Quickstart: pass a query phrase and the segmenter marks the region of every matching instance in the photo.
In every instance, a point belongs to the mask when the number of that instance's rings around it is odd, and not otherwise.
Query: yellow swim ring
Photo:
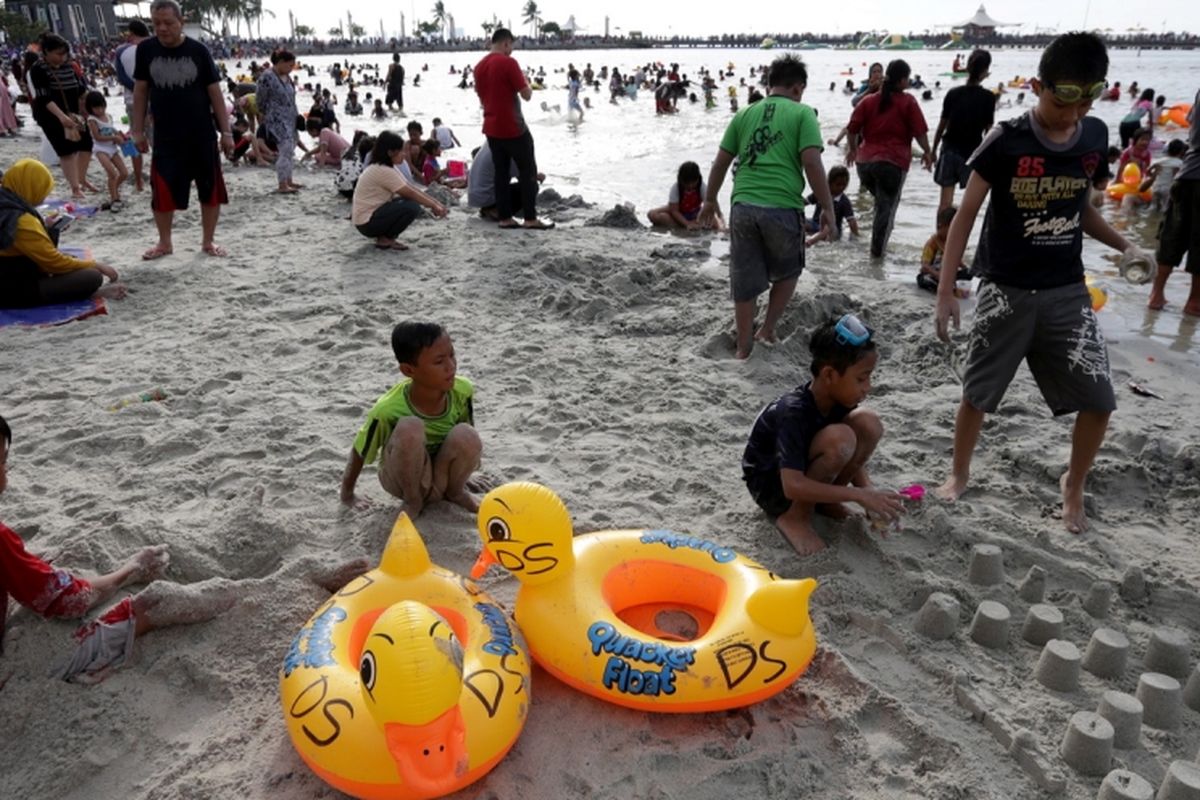
[[[654,712],[700,712],[746,706],[783,691],[808,667],[816,648],[815,636],[808,612],[808,598],[818,584],[812,579],[782,580],[762,566],[725,547],[703,539],[664,530],[614,530],[573,536],[572,520],[562,501],[548,488],[532,483],[511,483],[490,491],[482,501],[477,521],[484,548],[471,576],[478,578],[495,562],[505,567],[521,582],[514,611],[535,660],[554,676],[577,689],[617,704]]]
[[[432,564],[421,538],[407,515],[399,516],[378,567],[351,581],[318,609],[292,641],[279,674],[284,719],[294,747],[311,769],[331,786],[359,798],[412,800],[439,797],[465,787],[491,770],[512,747],[524,724],[530,700],[530,663],[523,639],[502,609],[469,580]]]

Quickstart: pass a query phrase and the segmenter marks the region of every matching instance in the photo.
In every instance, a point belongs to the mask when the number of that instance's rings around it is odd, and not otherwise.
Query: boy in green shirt
[[[409,515],[416,518],[427,503],[445,499],[476,512],[479,501],[466,490],[466,480],[478,468],[483,445],[474,427],[472,382],[456,375],[456,357],[451,339],[438,324],[422,322],[402,322],[392,332],[392,346],[404,379],[375,402],[357,436],[342,479],[341,502],[357,506],[353,489],[364,465],[379,459],[379,480],[385,491],[403,500]]]
[[[735,156],[740,161],[734,180],[729,219],[731,246],[730,279],[735,311],[737,359],[748,359],[755,341],[776,342],[775,325],[791,297],[804,264],[805,241],[804,198],[806,174],[822,210],[822,231],[832,240],[835,216],[821,156],[822,143],[819,125],[813,109],[800,103],[807,81],[806,66],[791,54],[775,59],[768,72],[769,96],[738,111],[726,130],[710,172],[705,199],[699,218],[702,227],[711,227],[719,210],[717,196]],[[766,315],[756,334],[752,329],[759,295],[770,288]]]

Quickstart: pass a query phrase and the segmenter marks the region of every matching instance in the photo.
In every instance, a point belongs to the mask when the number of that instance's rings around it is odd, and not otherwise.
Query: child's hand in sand
[[[339,496],[340,501],[346,506],[357,511],[363,511],[372,507],[369,498],[357,496],[353,493],[349,494],[342,492]]]
[[[893,522],[904,512],[903,499],[901,495],[895,492],[866,487],[859,489],[859,493],[854,502],[861,506],[870,516],[882,518],[888,522]]]

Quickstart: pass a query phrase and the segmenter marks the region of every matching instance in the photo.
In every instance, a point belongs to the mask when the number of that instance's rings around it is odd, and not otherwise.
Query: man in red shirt
[[[513,217],[511,198],[506,186],[496,188],[495,195],[500,228],[520,228],[546,230],[554,228],[554,223],[540,221],[536,214],[537,172],[533,139],[521,113],[521,99],[531,100],[532,91],[517,61],[511,57],[515,39],[510,30],[499,28],[493,34],[490,52],[474,67],[475,87],[484,111],[483,127],[493,159],[495,179],[507,181],[513,162],[517,167],[524,224],[518,223]]]

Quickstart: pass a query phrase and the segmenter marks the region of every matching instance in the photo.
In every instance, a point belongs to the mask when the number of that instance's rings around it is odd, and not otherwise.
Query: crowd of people
[[[863,85],[846,87],[854,108],[844,132],[846,163],[824,168],[822,135],[815,110],[804,102],[810,74],[799,58],[783,55],[752,76],[745,107],[735,109],[706,174],[691,160],[680,165],[666,204],[648,212],[652,226],[693,230],[728,229],[736,358],[772,343],[813,244],[859,233],[854,207],[846,195],[852,167],[874,203],[868,254],[883,256],[913,160],[913,142],[940,189],[935,231],[924,248],[916,282],[936,294],[935,331],[944,340],[959,321],[960,280],[972,276],[981,281],[956,424],[950,475],[938,494],[951,502],[968,489],[971,460],[987,414],[996,411],[1021,361],[1027,362],[1052,413],[1076,415],[1069,460],[1061,481],[1063,523],[1073,533],[1088,529],[1083,490],[1115,404],[1107,352],[1084,281],[1082,242],[1084,233],[1131,259],[1146,257],[1097,211],[1093,194],[1108,184],[1110,163],[1137,163],[1166,197],[1151,308],[1162,308],[1164,283],[1186,256],[1194,290],[1183,311],[1199,316],[1200,126],[1193,125],[1187,145],[1170,145],[1154,171],[1148,151],[1154,92],[1137,92],[1114,157],[1106,125],[1088,111],[1108,91],[1106,46],[1093,34],[1060,35],[1046,48],[1029,89],[1036,100],[1026,112],[995,125],[996,93],[985,88],[992,58],[980,49],[966,60],[967,83],[946,93],[932,144],[921,106],[908,90],[921,84],[904,60],[872,66]],[[297,109],[296,54],[281,48],[236,81],[223,75],[206,46],[182,34],[183,14],[175,0],[153,0],[150,29],[136,20],[130,27],[130,45],[113,53],[111,69],[124,88],[129,132],[121,131],[63,40],[49,35],[26,72],[35,121],[53,148],[72,195],[83,198],[93,153],[105,172],[110,208],[118,211],[127,177],[148,182],[158,241],[141,256],[148,261],[172,254],[174,212],[187,208],[193,185],[201,208],[201,250],[213,257],[227,255],[215,238],[221,206],[228,201],[221,159],[272,162],[281,194],[296,194],[295,153],[337,171],[334,186],[351,200],[351,224],[381,250],[407,250],[399,236],[424,214],[444,219],[457,190],[499,229],[550,230],[555,225],[537,214],[538,170],[534,138],[521,110],[544,75],[527,73],[513,56],[515,37],[503,27],[493,33],[488,54],[460,74],[482,105],[484,143],[457,174],[439,159],[461,145],[453,130],[435,117],[428,137],[417,119],[400,132],[343,137],[330,90],[312,86],[313,106],[306,115]],[[884,434],[880,418],[864,406],[877,360],[876,333],[852,313],[819,326],[810,339],[812,379],[767,406],[754,423],[741,464],[748,493],[801,555],[825,547],[811,522],[814,512],[844,513],[849,502],[889,522],[904,511],[900,496],[872,484],[867,463]],[[391,340],[403,380],[375,403],[356,439],[341,481],[341,499],[352,505],[361,470],[378,460],[380,483],[415,513],[441,498],[476,509],[465,481],[478,466],[482,446],[473,425],[473,385],[457,374],[453,343],[439,325],[413,322],[397,325]],[[28,158],[6,167],[0,192],[0,306],[29,306],[124,291],[112,266],[65,255],[38,210],[54,183],[46,165]],[[125,582],[155,578],[166,555],[157,549],[89,588],[39,563],[0,525],[0,587],[43,614],[84,612]],[[582,116],[579,88],[609,80],[613,102],[653,85],[658,112],[671,113],[691,84],[674,64],[626,75],[588,65],[567,70],[568,111]],[[160,621],[135,601],[103,622],[106,632],[80,658],[84,672],[120,663],[135,632]],[[359,87],[379,86],[384,114],[404,108],[405,73],[398,53],[384,75],[336,63],[329,75],[347,89],[346,114],[362,114]],[[38,580],[63,587],[48,604],[15,590]],[[967,241],[979,216],[985,221],[973,265],[964,260]],[[0,491],[12,431],[0,419]],[[707,95],[717,84],[706,70],[696,79]],[[732,171],[729,213],[718,200]],[[149,153],[149,176],[143,177],[141,159]]]

